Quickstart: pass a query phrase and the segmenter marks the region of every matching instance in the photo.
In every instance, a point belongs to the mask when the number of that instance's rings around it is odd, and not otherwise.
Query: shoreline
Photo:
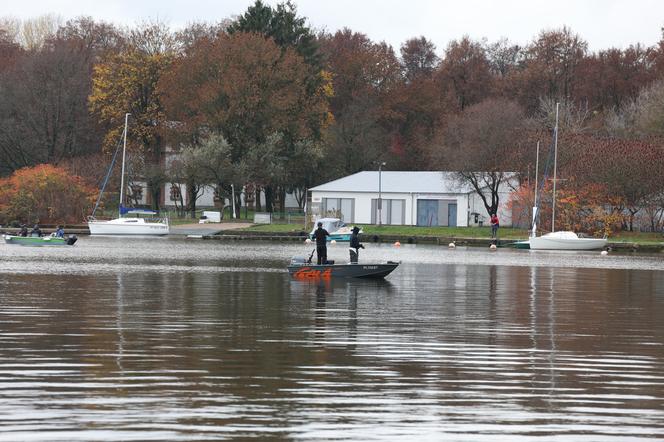
[[[225,241],[264,241],[303,242],[308,235],[304,232],[285,232],[281,233],[240,230],[251,225],[247,223],[225,223],[221,225],[209,223],[203,224],[192,224],[171,225],[171,231],[168,236],[182,236],[189,239],[195,239]],[[446,246],[453,242],[457,246],[480,247],[488,247],[492,242],[492,238],[409,235],[366,235],[361,238],[363,243],[381,243],[422,244]],[[664,253],[664,242],[651,244],[643,244],[632,242],[609,242],[606,247],[612,251],[623,252]],[[89,235],[89,229],[81,224],[65,229],[67,235]],[[497,239],[498,248],[508,248],[512,244],[518,241],[518,239]],[[0,233],[16,234],[20,229],[17,228],[0,228]],[[56,227],[46,226],[42,230],[47,236],[54,231]]]

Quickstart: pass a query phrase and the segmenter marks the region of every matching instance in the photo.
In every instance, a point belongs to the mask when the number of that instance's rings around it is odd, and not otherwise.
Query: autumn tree
[[[597,53],[586,56],[580,63],[577,76],[578,84],[576,92],[576,101],[586,101],[595,109],[602,111],[607,111],[620,108],[637,97],[642,88],[650,84],[654,78],[654,73],[650,67],[652,50],[638,44],[630,46],[624,50],[613,48],[598,51]]]
[[[527,111],[535,111],[539,104],[539,99],[543,97],[551,97],[559,101],[564,99],[574,101],[577,97],[577,91],[580,82],[579,77],[581,65],[587,52],[588,44],[577,34],[573,33],[571,29],[564,27],[562,29],[542,31],[534,41],[526,47],[524,54],[523,67],[510,77],[510,83],[507,87],[507,93],[520,102]]]
[[[158,23],[148,23],[128,34],[128,47],[121,52],[110,54],[94,67],[92,93],[89,98],[90,109],[107,128],[104,144],[108,151],[116,144],[124,129],[124,117],[126,113],[132,114],[127,139],[129,154],[144,156],[145,170],[141,171],[150,189],[153,208],[159,209],[160,189],[165,180],[165,176],[159,164],[163,155],[164,141],[161,134],[165,116],[160,93],[157,89],[157,83],[173,59],[176,42],[165,25]]]
[[[447,48],[438,75],[438,80],[445,95],[445,99],[458,110],[462,111],[467,107],[480,102],[490,96],[493,88],[493,78],[490,71],[490,65],[483,47],[481,43],[472,40],[467,36],[458,41],[452,41]]]
[[[412,81],[418,78],[430,78],[437,67],[440,61],[439,57],[435,53],[436,47],[431,41],[423,37],[409,39],[400,47],[401,61],[404,71],[405,76],[408,81]]]
[[[311,125],[315,116],[319,127],[324,124],[328,116],[325,90],[321,87],[315,96],[311,96],[306,89],[308,70],[300,56],[290,49],[283,51],[273,42],[256,34],[236,33],[232,35],[221,35],[215,40],[202,39],[191,53],[178,59],[160,84],[160,90],[171,118],[180,122],[178,132],[189,134],[194,140],[202,130],[212,133],[222,134],[232,147],[232,164],[239,165],[245,157],[248,147],[263,144],[268,136],[276,132],[288,133],[291,140],[306,139],[315,136],[316,128]],[[287,160],[289,153],[286,148],[280,157]]]
[[[661,138],[632,139],[582,135],[567,138],[565,147],[575,153],[575,159],[564,169],[582,185],[601,183],[610,194],[618,198],[614,210],[619,213],[627,212],[626,227],[632,232],[635,215],[646,206],[651,200],[664,193],[664,161],[664,145]]]
[[[24,167],[42,163],[56,163],[64,159],[98,150],[99,136],[94,120],[90,116],[87,109],[87,97],[91,89],[90,72],[93,61],[93,55],[88,48],[80,44],[77,38],[51,40],[37,51],[21,52],[10,67],[0,73],[0,172],[9,172]]]
[[[401,66],[392,48],[384,43],[374,43],[365,35],[344,29],[332,35],[321,36],[321,47],[327,61],[327,69],[334,74],[332,78],[334,94],[329,100],[332,113],[334,117],[334,124],[329,128],[325,152],[326,176],[319,179],[335,178],[371,167],[374,162],[387,154],[392,140],[389,118],[388,98],[401,81]]]
[[[503,99],[490,99],[469,107],[462,113],[450,119],[444,130],[441,147],[438,152],[438,164],[441,169],[458,171],[460,180],[471,185],[481,198],[488,214],[497,212],[500,201],[499,193],[514,176],[514,168],[521,158],[523,134],[527,131],[527,124],[524,112],[516,103]]]
[[[0,179],[0,218],[3,224],[12,221],[19,221],[25,223],[72,223],[81,221],[87,213],[93,201],[95,190],[87,186],[80,177],[70,175],[66,170],[50,165],[39,165],[34,167],[21,169],[8,178]]]

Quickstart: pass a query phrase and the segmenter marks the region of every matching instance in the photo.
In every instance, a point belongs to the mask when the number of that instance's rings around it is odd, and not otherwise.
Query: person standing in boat
[[[360,242],[359,237],[359,233],[360,229],[356,226],[353,226],[352,233],[350,239],[349,251],[350,253],[350,263],[357,263],[359,258],[359,249],[364,247]]]
[[[318,222],[317,227],[313,234],[313,238],[316,242],[317,260],[317,265],[326,264],[327,262],[327,237],[330,236],[329,232],[322,227],[322,222]]]
[[[499,221],[496,212],[492,212],[490,220],[491,226],[491,235],[492,239],[497,239],[497,234],[499,226]]]
[[[31,232],[30,231],[30,236],[35,237],[40,237],[42,236],[42,232],[37,224],[35,224]]]

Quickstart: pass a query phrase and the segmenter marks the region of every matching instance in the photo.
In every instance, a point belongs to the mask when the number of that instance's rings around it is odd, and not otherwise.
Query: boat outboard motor
[[[291,258],[290,265],[303,265],[307,264],[307,261],[305,257],[297,256]]]
[[[67,238],[66,243],[68,245],[73,245],[77,240],[78,239],[76,235],[72,235]]]

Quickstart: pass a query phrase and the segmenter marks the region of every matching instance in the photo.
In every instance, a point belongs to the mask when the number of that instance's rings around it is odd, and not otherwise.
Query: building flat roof
[[[457,172],[425,171],[382,171],[380,179],[381,192],[392,193],[466,194],[474,191],[468,183],[459,180]],[[311,188],[310,191],[351,192],[379,192],[379,171],[363,171]]]

